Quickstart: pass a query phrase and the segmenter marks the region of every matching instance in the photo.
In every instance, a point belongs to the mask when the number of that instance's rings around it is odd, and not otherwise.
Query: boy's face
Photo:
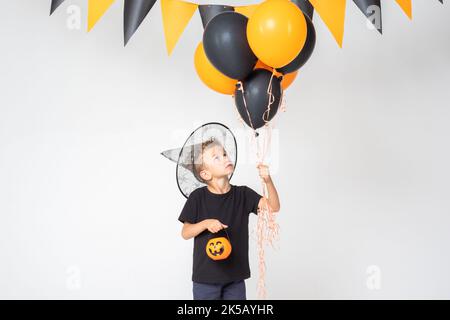
[[[201,170],[200,175],[205,181],[209,181],[213,178],[219,178],[227,176],[227,177],[233,172],[234,168],[232,161],[229,158],[226,152],[222,146],[217,144],[215,144],[206,148],[203,153],[203,170]]]

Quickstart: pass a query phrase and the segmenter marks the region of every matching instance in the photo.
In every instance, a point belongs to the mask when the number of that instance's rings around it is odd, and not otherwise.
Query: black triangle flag
[[[126,45],[135,32],[139,27],[142,22],[145,18],[148,13],[152,8],[156,0],[125,0],[124,7],[124,45]]]
[[[380,0],[353,0],[354,2],[365,15],[371,22],[380,33],[381,35],[382,33],[382,26],[381,5]],[[373,11],[376,10],[375,12]]]
[[[308,17],[312,20],[313,18],[314,8],[308,0],[292,0],[290,1],[297,5],[297,7],[299,7],[304,14],[308,15]]]
[[[217,15],[223,12],[232,11],[234,11],[234,7],[225,5],[199,5],[199,11],[201,18],[204,29],[205,28],[209,21]]]
[[[51,4],[50,15],[54,14],[52,13],[66,0],[52,0]]]

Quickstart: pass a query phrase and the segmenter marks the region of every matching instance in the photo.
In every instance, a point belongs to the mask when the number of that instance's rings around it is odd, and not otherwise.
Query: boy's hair
[[[216,141],[212,136],[210,139],[206,141],[201,144],[201,148],[194,162],[194,169],[197,176],[202,182],[207,183],[200,175],[200,172],[205,169],[205,167],[203,161],[203,155],[206,150],[215,145],[221,146],[223,148],[222,144],[218,141]]]

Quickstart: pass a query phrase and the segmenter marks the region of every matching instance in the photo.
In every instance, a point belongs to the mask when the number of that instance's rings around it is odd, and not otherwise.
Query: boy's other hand
[[[206,229],[207,229],[212,233],[216,233],[221,230],[229,227],[226,225],[221,223],[219,220],[215,219],[205,219],[204,222]]]
[[[258,163],[257,166],[258,172],[259,170],[259,175],[264,182],[268,182],[270,179],[269,168],[268,166],[263,164],[264,163]]]

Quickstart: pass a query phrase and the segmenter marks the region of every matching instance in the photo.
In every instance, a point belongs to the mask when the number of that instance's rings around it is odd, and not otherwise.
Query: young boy
[[[234,167],[222,145],[216,141],[207,141],[202,144],[202,151],[196,160],[195,174],[208,185],[193,191],[189,196],[178,219],[183,223],[182,237],[187,240],[194,237],[193,264],[193,271],[192,275],[194,300],[216,299],[233,300],[246,300],[245,279],[250,278],[250,272],[248,256],[248,224],[250,211],[257,214],[259,209],[266,205],[270,206],[273,212],[279,212],[280,206],[277,191],[269,174],[267,165],[258,164],[259,176],[267,183],[268,197],[264,198],[252,189],[246,186],[237,186],[229,184],[229,176],[233,173]],[[216,233],[226,228],[232,247],[232,252],[227,259],[216,261],[209,258],[206,253],[205,247],[212,234]]]

